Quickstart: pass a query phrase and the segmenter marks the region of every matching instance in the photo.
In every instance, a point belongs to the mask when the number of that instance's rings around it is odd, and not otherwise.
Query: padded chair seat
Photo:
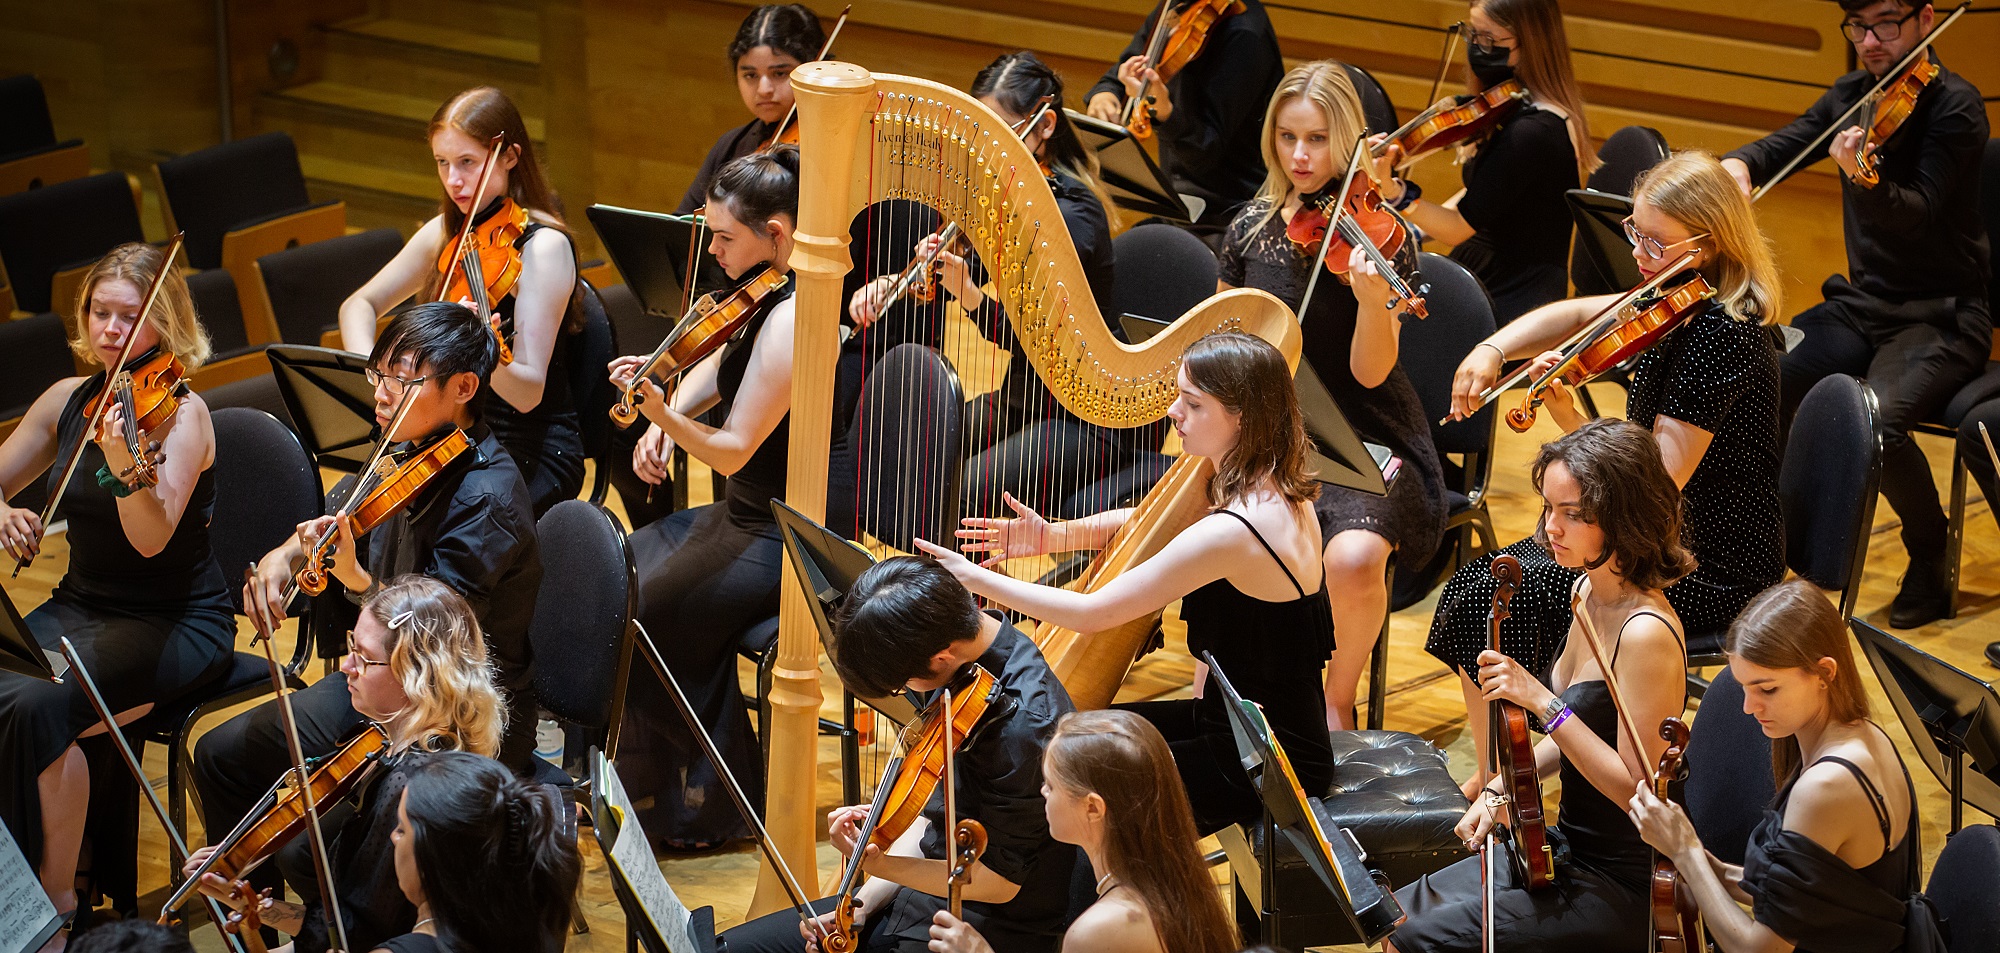
[[[1406,731],[1331,731],[1335,768],[1333,784],[1321,796],[1327,815],[1336,825],[1349,829],[1366,854],[1366,866],[1385,875],[1391,885],[1401,886],[1469,855],[1453,830],[1469,805],[1447,769],[1444,754],[1427,741]],[[1281,838],[1276,860],[1278,908],[1282,917],[1281,934],[1289,948],[1298,948],[1360,942],[1345,919],[1328,900],[1323,885],[1286,838]],[[1262,825],[1253,825],[1247,833],[1254,850],[1262,851]]]
[[[1986,401],[2000,396],[2000,362],[1988,362],[1983,373],[1959,390],[1934,419],[1924,422],[1937,424],[1955,430],[1973,408]]]
[[[1472,507],[1471,496],[1450,488],[1445,488],[1445,501],[1447,505],[1447,514],[1453,516],[1469,511]]]
[[[737,651],[746,657],[759,660],[774,648],[779,634],[780,616],[774,615],[767,619],[748,627],[739,638]]]

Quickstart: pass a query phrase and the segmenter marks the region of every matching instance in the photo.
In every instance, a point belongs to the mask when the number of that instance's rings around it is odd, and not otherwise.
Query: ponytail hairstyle
[[[802,64],[816,60],[827,39],[819,17],[803,4],[790,4],[757,6],[743,20],[726,53],[733,69],[749,51],[761,46],[790,57]]]
[[[451,588],[428,576],[408,574],[392,579],[362,607],[388,630],[387,660],[409,703],[383,726],[396,750],[460,750],[488,756],[497,753],[507,717],[478,622],[467,602]]]
[[[1038,110],[1043,97],[1050,97],[1055,124],[1053,132],[1043,147],[1050,167],[1061,169],[1088,187],[1097,197],[1112,227],[1116,228],[1120,220],[1114,204],[1099,180],[1100,165],[1095,153],[1085,147],[1064,110],[1064,86],[1061,77],[1034,53],[1026,50],[1000,56],[977,74],[969,90],[974,97],[993,97],[1009,112],[1028,120]]]
[[[1241,943],[1225,912],[1201,856],[1192,812],[1172,754],[1160,732],[1148,721],[1132,712],[1113,709],[1071,712],[1061,717],[1044,753],[1043,767],[1046,783],[1075,798],[1096,794],[1105,802],[1104,848],[1107,872],[1138,894],[1167,953],[1233,953]]]
[[[1215,463],[1216,471],[1209,488],[1209,504],[1221,508],[1254,492],[1266,477],[1287,501],[1300,502],[1316,499],[1320,487],[1307,470],[1308,445],[1290,368],[1275,347],[1254,335],[1232,331],[1207,335],[1188,347],[1181,360],[1190,384],[1239,416],[1238,443]]]
[[[1326,118],[1329,152],[1343,172],[1356,144],[1367,130],[1366,114],[1351,78],[1342,64],[1332,60],[1318,60],[1294,67],[1284,75],[1269,101],[1262,127],[1261,151],[1266,171],[1265,180],[1244,213],[1258,216],[1244,234],[1246,250],[1288,198],[1294,186],[1286,172],[1287,162],[1279,155],[1275,143],[1277,114],[1294,100],[1305,99],[1320,109]]]
[[[799,154],[796,146],[787,144],[773,147],[763,152],[745,155],[729,162],[718,171],[711,182],[707,199],[710,204],[725,204],[732,217],[762,233],[765,225],[783,215],[795,226],[798,212],[799,176]]]
[[[1870,702],[1859,679],[1845,623],[1824,592],[1804,579],[1796,578],[1769,588],[1752,598],[1732,623],[1725,637],[1724,652],[1767,669],[1799,669],[1825,680],[1827,686],[1828,722],[1851,724],[1870,718]],[[1802,754],[1796,736],[1773,739],[1771,748],[1774,779],[1781,788],[1801,770]],[[1834,672],[1827,676],[1822,660],[1832,660]]]
[[[1769,325],[1775,323],[1781,310],[1781,287],[1770,241],[1758,225],[1752,205],[1717,159],[1702,151],[1678,151],[1640,176],[1633,186],[1634,201],[1643,200],[1688,228],[1692,234],[1708,233],[1700,241],[1713,249],[1717,299],[1732,318]]]
[[[1575,74],[1561,10],[1556,0],[1473,0],[1471,4],[1514,35],[1519,52],[1516,76],[1538,101],[1559,107],[1566,115],[1566,124],[1579,169],[1580,181],[1601,165],[1590,142],[1585,105]]]
[[[105,281],[123,281],[132,285],[140,297],[141,307],[154,278],[166,264],[164,251],[148,244],[135,242],[119,245],[106,254],[86,273],[79,290],[69,344],[74,354],[90,363],[102,363],[90,335],[89,324],[93,293]],[[145,319],[158,331],[161,348],[174,356],[191,372],[202,365],[212,353],[209,337],[198,316],[184,277],[169,265],[158,299]]]
[[[529,139],[521,112],[505,93],[492,86],[481,86],[462,91],[441,105],[431,119],[424,134],[427,144],[441,129],[452,128],[480,144],[483,153],[489,151],[493,138],[502,137],[502,156],[511,150],[516,156],[516,165],[509,172],[507,196],[526,209],[548,219],[541,224],[557,229],[569,239],[573,267],[577,264],[575,236],[564,220],[561,200],[552,187]],[[455,241],[467,216],[447,194],[440,201],[440,216],[447,243]],[[567,334],[581,331],[584,322],[580,279],[570,294],[562,327]],[[436,300],[440,294],[443,275],[437,272],[428,281],[422,300]]]
[[[442,752],[424,756],[409,773],[403,803],[415,866],[442,945],[454,953],[515,950],[560,953],[569,929],[571,904],[579,883],[580,863],[574,841],[565,834],[561,801],[547,785],[523,781],[493,758],[461,752]]]

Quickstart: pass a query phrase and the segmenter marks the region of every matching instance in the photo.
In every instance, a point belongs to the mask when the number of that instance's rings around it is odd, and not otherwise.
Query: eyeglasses
[[[1851,20],[1843,22],[1841,28],[1843,33],[1851,43],[1859,44],[1871,33],[1879,42],[1884,43],[1892,42],[1899,38],[1902,24],[1917,16],[1921,9],[1920,5],[1898,19],[1869,24]]]
[[[365,370],[365,377],[371,387],[380,388],[386,383],[389,395],[393,398],[400,398],[410,389],[420,386],[428,380],[428,375],[422,376],[412,379],[406,379],[382,373],[371,366]]]
[[[356,641],[354,632],[350,629],[346,635],[346,641],[348,654],[364,671],[371,666],[389,666],[390,662],[373,660],[361,654]]]
[[[1480,31],[1466,33],[1465,42],[1472,48],[1482,53],[1490,54],[1496,51],[1511,50],[1512,45],[1503,45],[1503,41],[1498,36]],[[1510,37],[1507,43],[1513,42]]]
[[[1702,238],[1708,237],[1710,233],[1701,233],[1673,243],[1663,244],[1656,239],[1637,230],[1631,218],[1628,217],[1621,222],[1625,235],[1631,244],[1654,261],[1664,258],[1667,250]]]

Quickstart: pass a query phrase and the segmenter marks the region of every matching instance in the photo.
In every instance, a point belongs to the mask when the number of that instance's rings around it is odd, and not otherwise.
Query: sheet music
[[[28,951],[38,948],[52,933],[52,925],[60,918],[43,890],[35,872],[27,863],[22,852],[4,822],[0,822],[0,951]]]
[[[645,911],[654,929],[673,953],[695,953],[696,947],[689,933],[690,912],[677,896],[662,872],[613,765],[604,760],[599,775],[603,783],[602,795],[606,804],[616,812],[619,822],[608,860]]]

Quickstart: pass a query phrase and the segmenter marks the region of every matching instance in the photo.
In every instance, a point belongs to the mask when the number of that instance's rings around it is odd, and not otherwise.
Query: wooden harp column
[[[1065,408],[1092,425],[1131,427],[1159,420],[1176,397],[1179,357],[1190,343],[1215,331],[1242,330],[1270,340],[1295,366],[1301,342],[1291,309],[1264,291],[1236,290],[1210,298],[1142,345],[1127,345],[1113,336],[1096,305],[1055,197],[1032,155],[1004,121],[962,91],[920,79],[874,74],[852,64],[821,60],[791,74],[798,108],[802,175],[793,267],[797,286],[787,501],[810,519],[824,520],[833,386],[843,308],[842,279],[850,267],[848,224],[868,205],[890,199],[916,200],[958,225],[992,277],[994,292],[1039,379]],[[766,823],[778,848],[795,871],[813,869],[820,645],[803,589],[786,562],[774,683]],[[1213,466],[1204,458],[1183,456],[1079,583],[1098,586],[1157,551],[1172,536],[1207,512],[1206,489]],[[1074,633],[1040,625],[1034,635],[1080,709],[1107,706],[1139,649],[1129,629],[1143,639],[1153,622],[1145,618],[1114,632]],[[787,905],[773,871],[762,870],[752,916]]]

